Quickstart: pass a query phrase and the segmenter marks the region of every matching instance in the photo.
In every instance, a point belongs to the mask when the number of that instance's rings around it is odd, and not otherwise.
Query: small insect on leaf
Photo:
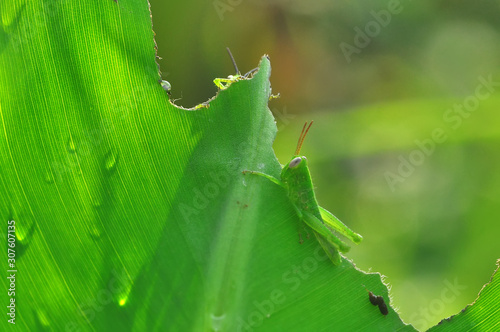
[[[318,205],[315,195],[306,157],[299,154],[305,138],[313,122],[310,123],[305,123],[300,134],[294,156],[282,169],[280,179],[274,178],[273,176],[257,171],[252,171],[244,170],[243,174],[253,174],[261,176],[284,188],[294,208],[299,219],[303,221],[313,232],[316,238],[334,265],[339,265],[342,261],[340,252],[344,253],[349,251],[350,247],[336,236],[337,231],[356,244],[362,240],[361,236],[350,229],[332,214]],[[302,237],[299,230],[299,243],[302,243]]]
[[[380,301],[380,299],[379,301],[380,296],[377,296],[372,293],[374,292],[369,291],[369,299],[372,305],[378,305]]]
[[[380,314],[387,315],[388,313],[388,309],[384,299],[382,296],[374,295],[375,294],[371,291],[368,291],[369,290],[365,287],[369,294],[369,300],[372,305],[378,306],[379,310],[382,313]]]
[[[269,98],[270,101],[274,99],[276,99],[280,98],[280,93],[276,94],[275,96],[275,94],[271,94]]]
[[[388,309],[382,297],[382,303],[381,301],[378,305],[380,311],[384,316],[387,315],[388,315]]]
[[[229,48],[227,46],[226,49],[229,55],[235,69],[236,74],[234,75],[229,75],[228,78],[218,78],[214,79],[214,83],[220,90],[224,90],[228,88],[232,83],[242,80],[250,79],[254,72],[258,71],[258,67],[251,70],[244,75],[241,75],[233,56]]]

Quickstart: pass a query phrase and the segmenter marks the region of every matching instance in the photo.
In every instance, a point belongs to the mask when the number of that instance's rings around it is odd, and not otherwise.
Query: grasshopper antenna
[[[308,123],[306,122],[303,127],[301,134],[300,134],[297,146],[295,153],[296,156],[298,156],[303,143],[306,136],[309,130],[313,123],[313,121],[312,120],[306,130],[306,127]]]
[[[229,48],[230,47],[226,47],[226,49],[234,66],[236,73],[236,74],[240,75],[240,73],[233,56]]]

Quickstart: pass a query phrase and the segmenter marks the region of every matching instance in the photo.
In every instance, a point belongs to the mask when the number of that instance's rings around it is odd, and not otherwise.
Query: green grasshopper
[[[284,188],[287,192],[289,198],[299,218],[312,229],[315,236],[329,258],[335,265],[339,265],[341,262],[340,252],[344,253],[349,251],[350,247],[345,243],[335,236],[335,231],[343,235],[348,238],[356,244],[361,242],[362,236],[352,231],[336,217],[328,211],[318,205],[315,195],[306,157],[299,155],[302,144],[313,122],[312,120],[306,130],[307,122],[305,123],[299,138],[295,154],[289,163],[284,166],[281,172],[281,180],[275,178],[267,174],[261,172],[244,170],[243,174],[249,173],[261,176]],[[299,231],[300,244],[302,242],[302,238]]]

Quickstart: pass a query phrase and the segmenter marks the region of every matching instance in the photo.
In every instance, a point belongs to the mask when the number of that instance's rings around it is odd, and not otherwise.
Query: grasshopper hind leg
[[[341,256],[338,250],[332,245],[322,236],[315,232],[314,233],[318,241],[330,260],[331,260],[334,265],[339,265],[341,262]]]
[[[310,235],[307,228],[304,223],[301,222],[299,226],[298,227],[299,243],[302,244],[303,244],[304,241],[302,237],[302,231],[304,231],[306,235],[306,239],[309,239],[310,237]]]

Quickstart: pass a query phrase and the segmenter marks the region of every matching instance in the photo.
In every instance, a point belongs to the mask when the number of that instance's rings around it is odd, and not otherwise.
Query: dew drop
[[[40,327],[45,328],[46,328],[50,325],[46,314],[44,310],[40,309],[37,309],[37,316],[38,322]]]
[[[30,216],[22,213],[19,217],[14,219],[16,222],[16,240],[20,242],[20,244],[25,245],[29,244],[34,233],[35,229],[35,224]]]
[[[120,307],[124,307],[127,303],[128,302],[133,283],[132,282],[128,276],[126,276],[124,271],[122,271],[122,276],[119,278],[121,283],[125,288],[117,297],[117,303]]]
[[[22,209],[17,208],[11,204],[10,206],[9,219],[15,221],[15,226],[16,254],[16,259],[21,259],[28,248],[33,238],[34,234],[36,230],[36,224],[32,217],[30,213]]]
[[[95,239],[93,240],[97,240],[101,237],[102,233],[101,227],[100,227],[96,225],[92,225],[89,230],[89,234],[91,238]]]
[[[72,153],[76,153],[76,146],[73,140],[71,139],[73,138],[69,138],[67,142],[67,146],[68,152]]]
[[[47,170],[46,174],[45,172],[44,180],[47,184],[51,184],[55,182],[54,179],[53,175],[51,170]]]
[[[110,173],[112,173],[115,171],[118,160],[118,154],[114,153],[113,151],[109,151],[105,156],[104,163],[105,170]]]
[[[223,322],[226,317],[226,314],[218,315],[211,314],[212,327],[213,331],[221,331],[223,326]]]
[[[160,80],[160,83],[162,87],[165,91],[166,92],[169,94],[171,93],[171,85],[168,81],[164,80]]]
[[[263,163],[259,163],[257,166],[258,169],[263,169],[265,166],[265,164]]]
[[[102,205],[102,195],[99,193],[95,193],[97,194],[92,195],[91,199],[91,203],[93,207],[97,209],[101,207]]]

